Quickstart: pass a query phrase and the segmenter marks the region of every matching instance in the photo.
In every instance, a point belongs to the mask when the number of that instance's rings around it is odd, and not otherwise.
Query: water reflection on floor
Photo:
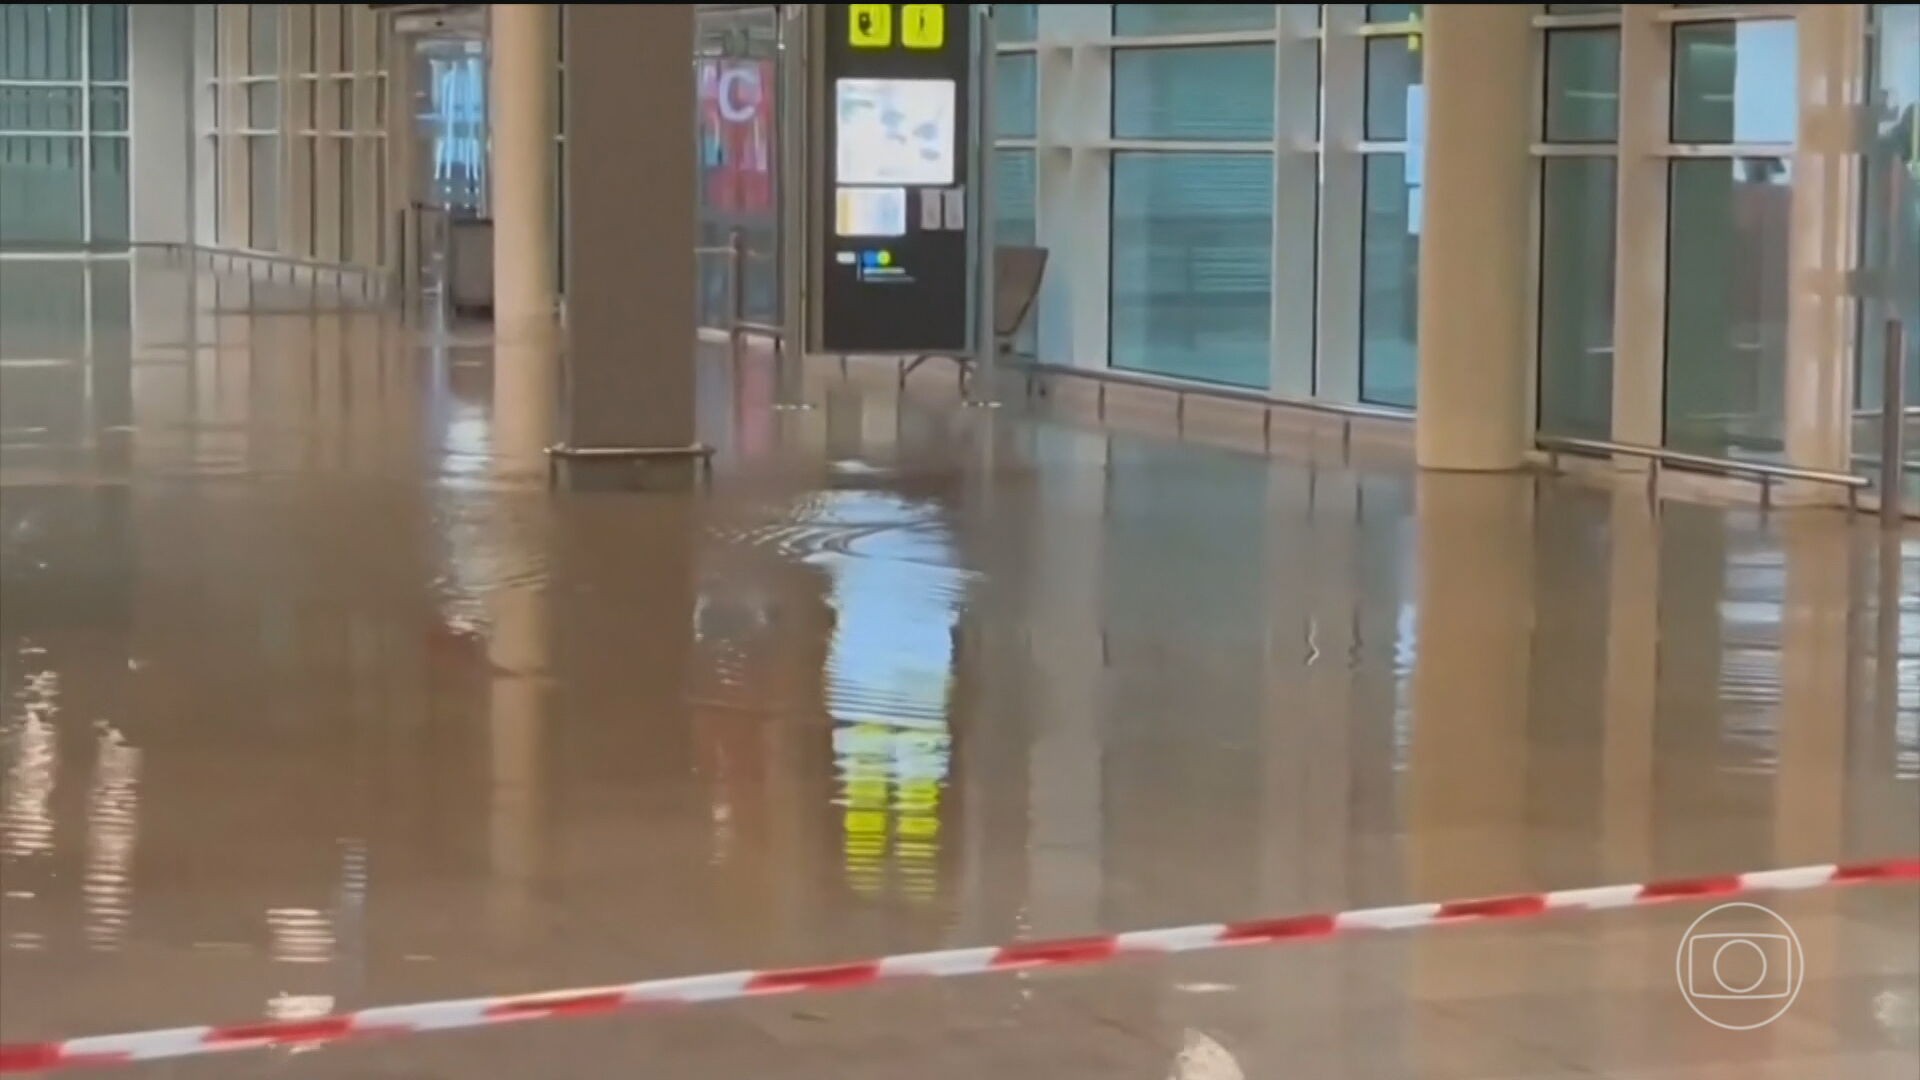
[[[54,278],[0,327],[0,380],[0,1035],[10,1039],[256,1016],[1109,929],[1906,853],[1920,849],[1920,544],[1829,513],[1757,515],[1521,481],[1304,465],[1127,436],[823,381],[812,412],[776,412],[765,366],[703,363],[703,428],[722,453],[702,495],[552,495],[544,482],[546,358],[458,344],[369,313],[188,316],[192,307],[295,309],[298,299],[141,263],[126,305],[96,305],[90,331]],[[1920,898],[1895,888],[1785,904],[1807,947],[1807,994],[1780,1026],[1738,1037],[1697,1021],[1674,989],[1673,950],[1692,912],[1638,913],[973,982],[282,1056],[279,1074],[324,1076],[600,1076],[620,1060],[670,1075],[1373,1076],[1908,1076],[1920,1042]],[[168,1076],[258,1075],[258,1058],[174,1065]]]

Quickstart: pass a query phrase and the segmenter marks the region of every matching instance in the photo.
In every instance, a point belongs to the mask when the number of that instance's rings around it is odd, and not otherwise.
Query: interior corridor
[[[0,1040],[30,1040],[771,965],[827,963],[909,950],[1888,856],[1920,851],[1920,541],[1833,510],[1716,509],[1522,475],[1417,474],[1407,465],[1261,456],[1050,416],[1011,393],[1002,410],[962,408],[944,378],[810,372],[811,410],[781,410],[767,357],[701,361],[700,436],[719,450],[707,482],[684,493],[570,494],[547,486],[552,356],[318,297],[140,258],[129,262],[0,263],[6,310],[0,389]],[[1711,1028],[1675,992],[1675,954],[1695,907],[1601,913],[692,1009],[164,1063],[138,1075],[322,1077],[1376,1077],[1901,1078],[1920,1052],[1920,893],[1902,886],[1768,900],[1800,935],[1807,973],[1795,1007],[1761,1033]]]

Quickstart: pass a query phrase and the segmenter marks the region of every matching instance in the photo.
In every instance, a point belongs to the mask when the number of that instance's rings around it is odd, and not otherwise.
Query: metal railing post
[[[746,252],[744,230],[737,225],[729,230],[727,239],[728,295],[727,329],[730,357],[737,363],[743,356],[744,341]]]
[[[1904,326],[1898,317],[1888,318],[1885,328],[1881,421],[1880,511],[1883,524],[1892,528],[1900,528],[1904,517],[1905,473],[1905,369]]]

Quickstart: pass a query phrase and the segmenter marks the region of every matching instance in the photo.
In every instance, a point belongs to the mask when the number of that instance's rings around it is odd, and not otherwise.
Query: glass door
[[[703,325],[722,326],[729,324],[731,260],[722,253],[734,229],[741,230],[744,246],[742,313],[750,322],[780,324],[781,293],[778,268],[780,21],[778,5],[704,6],[697,16],[694,65],[697,83],[700,247],[707,254],[699,259],[701,278],[700,308]]]

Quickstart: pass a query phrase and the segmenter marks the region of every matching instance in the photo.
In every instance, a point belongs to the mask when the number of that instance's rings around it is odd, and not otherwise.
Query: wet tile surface
[[[809,387],[820,408],[782,413],[766,365],[703,361],[703,432],[722,452],[702,494],[551,494],[543,475],[551,359],[413,331],[374,313],[296,313],[292,298],[146,264],[96,271],[91,303],[67,297],[76,279],[6,264],[8,295],[41,297],[0,323],[0,1038],[29,1039],[1180,923],[1892,855],[1920,850],[1920,545],[1826,513],[1752,514],[1501,479],[1298,463],[952,405],[942,379],[894,394],[826,379]],[[1726,1033],[1695,1017],[1674,982],[1693,906],[827,996],[153,1067],[153,1075],[406,1077],[725,1076],[1556,1077],[1911,1076],[1920,1032],[1920,896],[1909,886],[1781,900],[1804,948],[1803,992],[1779,1023]]]

